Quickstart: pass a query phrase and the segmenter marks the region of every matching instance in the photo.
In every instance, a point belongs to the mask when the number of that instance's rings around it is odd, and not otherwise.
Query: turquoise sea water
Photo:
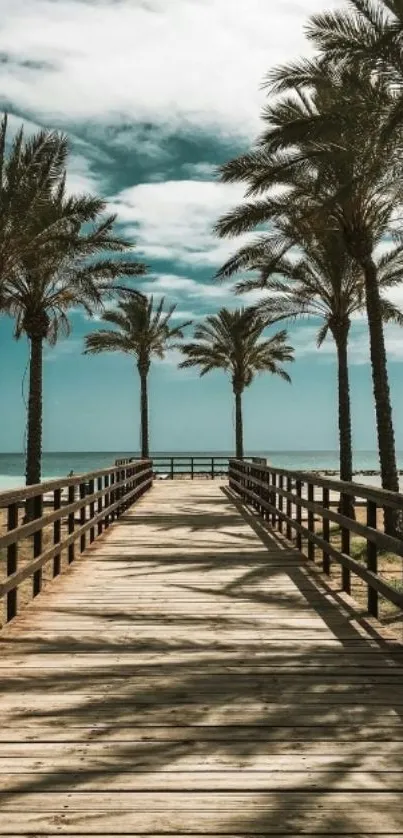
[[[66,476],[72,469],[75,474],[83,473],[107,467],[113,465],[116,458],[130,456],[136,456],[136,452],[55,452],[43,454],[43,479]],[[270,451],[258,450],[246,452],[252,456],[264,456],[275,466],[290,469],[305,470],[338,469],[338,451]],[[24,484],[24,455],[20,453],[1,453],[0,458],[0,489],[12,488]],[[356,471],[378,471],[379,467],[377,453],[373,451],[356,451],[354,457],[354,467]],[[221,455],[225,456],[232,455],[231,451],[156,452],[154,456],[160,456]],[[398,452],[399,468],[403,468],[403,452]]]

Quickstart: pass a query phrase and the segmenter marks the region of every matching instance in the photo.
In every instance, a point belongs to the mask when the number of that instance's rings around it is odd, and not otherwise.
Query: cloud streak
[[[213,228],[219,217],[242,199],[244,192],[243,185],[222,184],[216,181],[188,180],[168,180],[160,183],[143,183],[124,190],[110,200],[110,209],[118,214],[120,220],[126,227],[126,235],[132,235],[137,244],[140,253],[151,259],[170,260],[186,265],[211,267],[212,271],[220,265],[239,247],[255,236],[247,235],[238,237],[236,241],[221,241],[213,234]]]

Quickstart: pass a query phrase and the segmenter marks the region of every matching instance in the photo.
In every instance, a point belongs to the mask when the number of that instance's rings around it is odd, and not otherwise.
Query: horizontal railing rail
[[[67,567],[75,560],[77,540],[80,554],[86,549],[88,533],[90,544],[99,536],[152,485],[153,476],[151,460],[141,460],[71,477],[47,481],[36,485],[0,492],[0,511],[2,516],[0,542],[1,565],[5,570],[0,581],[0,599],[4,605],[4,618],[7,623],[19,612],[18,591],[21,584],[32,578],[32,597],[36,597],[42,589],[44,567],[53,560],[52,577],[58,576],[62,570],[62,552],[66,551]],[[44,507],[51,505],[53,511],[44,513]],[[24,549],[25,557],[19,554],[23,545]]]
[[[390,535],[378,527],[378,510],[398,512],[403,512],[403,495],[370,486],[321,477],[309,472],[291,471],[233,459],[229,465],[229,487],[245,502],[253,507],[257,512],[290,541],[295,539],[296,546],[301,552],[303,537],[307,539],[307,555],[309,559],[315,559],[315,547],[322,551],[322,569],[329,576],[331,559],[335,560],[342,568],[342,588],[346,593],[351,594],[351,572],[367,585],[367,609],[372,616],[379,617],[379,596],[403,610],[403,583],[400,590],[389,583],[378,572],[378,558],[380,551],[388,551],[398,557],[403,557],[403,539],[396,535]],[[366,540],[366,561],[365,565],[351,555],[351,534],[359,535]],[[354,515],[355,501],[358,497],[366,506],[366,524],[357,521]],[[330,522],[339,525],[341,540],[340,549],[331,543]],[[322,525],[319,533],[314,524],[319,518]],[[303,521],[303,509],[306,514]]]
[[[186,476],[193,480],[194,479],[201,476],[206,476],[212,479],[228,475],[229,459],[229,455],[212,455],[210,456],[193,454],[195,455],[167,455],[155,456],[152,458],[153,470],[156,477],[164,475],[169,479],[174,479],[181,476]],[[131,458],[120,460],[116,460],[116,465],[127,463],[131,463]]]

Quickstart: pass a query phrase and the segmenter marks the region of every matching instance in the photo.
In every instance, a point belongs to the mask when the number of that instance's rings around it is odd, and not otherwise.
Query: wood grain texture
[[[290,551],[269,536],[263,543],[217,483],[159,483],[18,617],[0,634],[0,835],[142,836],[244,836],[309,835],[403,838],[403,647],[378,634],[346,601],[340,602],[296,551]]]

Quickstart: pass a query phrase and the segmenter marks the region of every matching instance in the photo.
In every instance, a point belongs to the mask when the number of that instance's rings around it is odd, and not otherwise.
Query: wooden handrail
[[[374,500],[381,507],[388,506],[393,509],[403,509],[403,494],[390,491],[380,488],[354,482],[353,483],[341,481],[335,478],[323,477],[315,472],[308,472],[296,470],[290,470],[282,469],[268,465],[259,465],[257,470],[275,475],[281,475],[286,478],[289,476],[304,483],[312,483],[318,487],[327,488],[336,492],[350,496]],[[246,460],[237,460],[234,458],[229,458],[230,463],[239,463],[246,466],[255,466],[255,464]]]
[[[229,455],[200,455],[196,454],[182,455],[167,455],[153,456],[153,462],[154,474],[158,475],[163,468],[169,479],[175,479],[176,476],[189,476],[192,480],[199,475],[209,476],[213,480],[223,474],[228,475],[229,459]],[[132,458],[116,459],[117,466],[132,462]]]
[[[62,480],[56,479],[32,486],[0,493],[0,509],[7,510],[7,532],[0,537],[0,550],[7,550],[7,572],[5,580],[0,583],[0,599],[6,598],[6,622],[18,614],[18,586],[32,576],[32,596],[39,594],[42,587],[42,569],[53,558],[53,577],[61,573],[61,552],[68,550],[68,565],[74,560],[77,541],[81,552],[85,551],[88,532],[90,544],[116,519],[146,491],[151,487],[153,478],[151,460],[141,460],[67,478]],[[32,559],[28,561],[18,569],[18,550],[20,542],[32,537],[33,547]],[[43,547],[43,536],[46,529],[53,525],[53,545]],[[43,514],[44,495],[53,495],[53,511]],[[27,521],[19,524],[19,509],[25,506]],[[67,497],[63,503],[62,490],[67,488]],[[62,525],[68,533],[62,538]],[[79,527],[75,516],[79,512]],[[75,497],[78,486],[79,500]]]
[[[294,532],[297,549],[302,550],[302,536],[308,540],[307,558],[314,559],[315,546],[321,549],[323,570],[328,576],[330,572],[330,559],[334,559],[342,567],[342,587],[345,592],[350,593],[350,573],[354,574],[366,583],[368,611],[373,616],[378,617],[380,595],[403,610],[403,594],[378,575],[378,550],[388,551],[403,558],[403,539],[395,535],[391,535],[377,529],[377,508],[403,511],[403,495],[364,485],[319,477],[312,473],[279,469],[270,466],[232,459],[229,464],[229,488],[240,496],[243,501],[253,506],[262,517],[271,521],[271,525],[282,532],[285,523],[287,539],[291,541]],[[362,498],[367,504],[367,521],[364,525],[346,514],[346,498]],[[350,536],[351,532],[365,538],[367,545],[367,562],[365,566],[350,555]],[[341,550],[330,543],[330,521],[339,525],[341,532]],[[342,511],[331,509],[330,492],[337,494],[337,504]],[[315,521],[319,518],[322,522],[322,535],[315,531]],[[322,489],[322,498],[320,502],[315,499],[315,488]],[[307,511],[307,527],[302,522],[302,509]],[[283,488],[285,478],[287,489]],[[303,490],[306,486],[306,497]]]

